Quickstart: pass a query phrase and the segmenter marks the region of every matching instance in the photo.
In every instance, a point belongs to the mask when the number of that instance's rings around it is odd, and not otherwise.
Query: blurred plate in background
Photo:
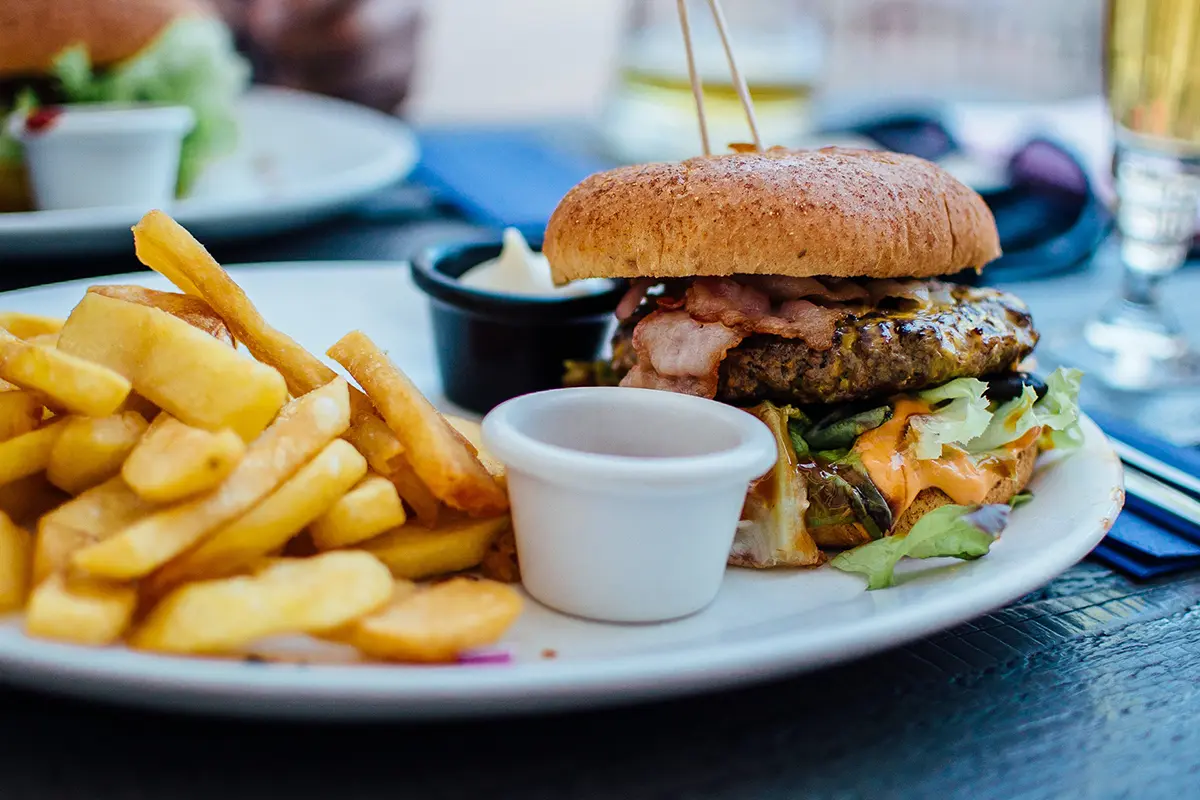
[[[204,241],[213,242],[271,234],[307,225],[337,213],[381,188],[405,178],[419,159],[416,139],[402,122],[380,112],[334,99],[296,91],[260,86],[249,90],[241,106],[241,137],[236,151],[204,172],[190,197],[176,202],[168,211]],[[72,210],[0,214],[0,257],[46,257],[119,251],[131,246],[130,227],[149,209],[115,207]]]

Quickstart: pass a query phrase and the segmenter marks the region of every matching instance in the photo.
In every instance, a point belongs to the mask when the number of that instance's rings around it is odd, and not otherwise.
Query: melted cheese
[[[1010,474],[1015,454],[1037,439],[1041,428],[1034,428],[1005,448],[1006,456],[993,456],[977,461],[960,449],[947,448],[940,459],[921,460],[909,453],[906,441],[910,417],[929,413],[931,409],[925,402],[912,398],[901,398],[896,404],[891,419],[879,427],[861,435],[853,446],[869,476],[886,499],[897,517],[907,509],[924,488],[938,488],[956,504],[970,505],[982,503],[1004,475]]]

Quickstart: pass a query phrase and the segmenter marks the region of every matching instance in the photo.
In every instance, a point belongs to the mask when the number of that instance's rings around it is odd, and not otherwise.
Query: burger
[[[236,136],[234,105],[248,83],[249,67],[235,50],[231,33],[205,0],[4,0],[0,5],[0,123],[12,112],[29,113],[40,107],[79,103],[116,103],[145,102],[187,105],[195,112],[196,126],[184,141],[177,186],[180,194],[186,194],[207,162],[231,148]],[[30,210],[32,203],[20,145],[0,130],[0,212]]]
[[[543,248],[558,284],[584,278],[626,279],[630,287],[619,306],[610,357],[593,364],[569,364],[567,382],[612,384],[685,393],[743,407],[773,430],[779,451],[776,467],[750,487],[729,563],[746,567],[815,566],[841,550],[834,565],[866,573],[877,586],[891,582],[891,567],[901,555],[982,556],[1024,493],[1041,450],[1069,450],[1080,442],[1077,400],[1080,372],[1060,369],[1040,380],[1029,371],[1038,337],[1027,305],[1007,292],[946,279],[964,271],[978,271],[1001,254],[995,220],[981,196],[929,161],[894,153],[833,148],[796,152],[779,148],[616,169],[587,178],[564,197],[549,220]]]

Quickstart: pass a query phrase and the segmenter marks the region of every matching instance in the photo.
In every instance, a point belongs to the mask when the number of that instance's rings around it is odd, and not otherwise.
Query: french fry
[[[186,322],[196,328],[231,346],[235,344],[233,336],[226,323],[203,299],[186,294],[159,291],[132,285],[107,285],[90,287],[87,291],[108,297],[159,309]]]
[[[413,525],[406,525],[383,534],[357,546],[380,559],[392,572],[394,577],[415,580],[468,569],[479,565],[492,542],[511,523],[508,516],[486,519],[462,519],[451,522],[438,529],[429,529]]]
[[[404,447],[406,456],[416,474],[438,499],[450,506],[484,518],[502,513],[508,508],[507,496],[456,432],[411,382],[366,335],[356,331],[346,335],[328,351],[328,355],[344,367],[363,388]]]
[[[245,513],[277,488],[335,438],[344,433],[349,423],[347,383],[341,379],[297,399],[287,406],[272,425],[250,445],[244,457],[220,485],[207,494],[152,514],[110,538],[73,553],[72,565],[82,571],[98,577],[125,580],[143,577],[198,543],[207,535]]]
[[[28,532],[18,526],[6,515],[0,513],[0,612],[12,611],[23,606],[29,589],[32,555],[32,537]]]
[[[18,312],[7,311],[0,313],[0,327],[19,339],[28,339],[57,333],[64,324],[64,319],[29,314]]]
[[[232,427],[245,441],[254,437],[268,425],[288,398],[283,377],[272,368],[252,360],[200,330],[161,310],[88,292],[72,312],[61,332],[58,352],[68,353],[104,366],[126,377],[139,394],[188,425],[215,431]]]
[[[409,504],[422,525],[433,528],[437,525],[443,508],[440,502],[414,472],[411,464],[401,458],[397,467],[387,476],[393,483],[400,497]]]
[[[161,211],[151,211],[133,228],[137,258],[145,265],[158,272],[187,294],[200,297],[226,321],[236,338],[257,359],[282,373],[292,394],[298,397],[334,380],[336,373],[291,338],[268,324],[241,288],[189,232]],[[345,438],[357,447],[377,473],[390,474],[403,454],[401,443],[379,417],[369,400],[357,389],[351,388],[351,427]]]
[[[43,418],[43,403],[40,397],[32,392],[21,390],[0,391],[0,441],[4,441],[29,432],[35,429]]]
[[[46,470],[53,447],[64,429],[65,419],[48,423],[37,429],[0,443],[0,486]]]
[[[220,577],[232,574],[281,548],[307,525],[326,511],[365,475],[367,467],[365,460],[349,442],[337,438],[264,500],[244,515],[215,533],[195,549],[168,564],[151,578],[151,594],[160,586],[172,586],[189,579]]]
[[[231,429],[215,432],[189,426],[162,412],[154,421],[119,469],[126,483],[144,499],[162,504],[195,495],[213,488],[226,478],[245,454],[246,446],[239,435]]]
[[[68,581],[62,574],[54,574],[38,585],[31,594],[26,608],[25,629],[31,636],[88,645],[108,645],[118,640],[129,626],[136,606],[137,596],[135,587],[94,581],[72,579]]]
[[[393,593],[393,580],[385,567],[370,555],[353,551],[337,551],[305,559],[280,559],[254,575],[190,583],[171,592],[151,610],[143,624],[130,636],[130,643],[136,648],[175,653],[229,653],[270,635],[293,633],[316,633],[341,626],[384,605]]]
[[[34,474],[10,483],[0,486],[0,511],[7,515],[19,525],[35,524],[41,516],[71,499],[70,496],[51,484],[44,473]]]
[[[56,348],[60,334],[58,331],[53,333],[48,333],[30,337],[26,340],[28,343],[48,348]]]
[[[523,603],[520,595],[512,588],[500,583],[459,577],[425,588],[397,590],[392,602],[380,610],[359,619],[331,633],[327,638],[346,643],[373,658],[405,662],[432,663],[452,662],[465,651],[494,644],[501,638],[520,614]]]
[[[105,417],[72,417],[64,420],[64,429],[52,448],[47,468],[47,476],[51,483],[69,494],[76,495],[119,474],[123,463],[147,429],[148,423],[139,415],[132,411]]]
[[[74,552],[107,538],[150,514],[157,507],[137,496],[120,477],[115,477],[84,492],[41,517],[38,522],[33,565],[34,582],[39,583],[53,573],[68,570]]]
[[[505,465],[484,449],[482,442],[482,431],[480,423],[453,415],[443,415],[447,422],[469,443],[474,447],[476,456],[484,467],[500,485],[506,486],[506,469]]]
[[[320,550],[329,550],[359,543],[405,523],[406,517],[402,502],[394,484],[386,478],[378,475],[372,475],[338,499],[325,513],[312,521],[309,531],[315,546]]]
[[[50,404],[71,412],[91,416],[108,416],[119,408],[130,392],[130,382],[115,371],[103,365],[61,351],[32,344],[0,330],[0,377],[23,388],[36,391]]]

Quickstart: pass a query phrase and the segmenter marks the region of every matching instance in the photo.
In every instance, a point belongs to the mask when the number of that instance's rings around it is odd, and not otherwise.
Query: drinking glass
[[[696,114],[676,0],[633,0],[618,60],[617,73],[601,123],[601,132],[610,151],[619,158],[630,162],[683,159],[700,154]],[[793,145],[811,131],[811,104],[826,56],[825,32],[818,12],[825,6],[820,0],[725,0],[722,5],[738,64],[754,102],[757,120],[764,145]],[[706,112],[713,151],[724,152],[728,143],[753,141],[707,0],[686,0],[697,69],[704,83]]]
[[[1137,392],[1200,388],[1200,359],[1178,323],[1159,303],[1164,281],[1183,265],[1195,234],[1200,185],[1200,3],[1195,0],[1110,0],[1107,23],[1106,88],[1115,127],[1114,177],[1117,196],[1117,224],[1123,279],[1120,293],[1100,309],[1058,353],[1062,360],[1079,366],[1112,389]]]

